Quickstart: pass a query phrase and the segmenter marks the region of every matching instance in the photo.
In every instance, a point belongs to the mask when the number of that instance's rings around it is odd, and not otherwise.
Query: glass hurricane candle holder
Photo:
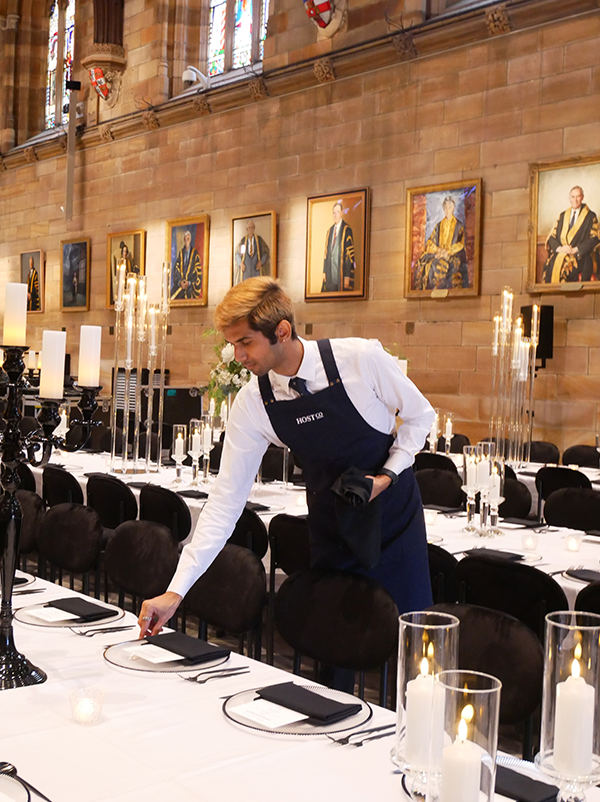
[[[437,443],[439,435],[440,415],[439,409],[434,409],[435,417],[433,421],[430,429],[429,438],[429,451],[434,454],[437,450]]]
[[[462,490],[467,494],[467,524],[461,531],[476,534],[478,529],[474,522],[476,507],[476,495],[478,491],[477,476],[478,463],[480,459],[480,451],[476,445],[463,446],[463,481]]]
[[[453,417],[454,417],[452,412],[446,412],[444,418],[444,427],[443,434],[445,442],[445,452],[448,456],[451,452],[451,442],[454,435],[453,432]]]
[[[189,423],[189,448],[188,453],[192,459],[192,486],[198,486],[199,460],[203,453],[202,448],[202,422],[198,419],[191,419]]]
[[[423,798],[427,785],[427,771],[432,731],[431,709],[433,701],[434,675],[445,669],[455,669],[458,663],[458,644],[459,620],[454,615],[431,611],[404,613],[399,619],[399,633],[396,741],[391,753],[392,762],[406,775],[406,788],[413,798]],[[438,728],[441,734],[441,720]]]
[[[491,477],[490,489],[488,494],[489,512],[489,536],[504,536],[504,532],[498,527],[499,507],[505,499],[503,495],[505,476],[504,460],[499,457],[495,456],[490,459]]]
[[[536,766],[559,786],[558,802],[586,802],[585,788],[600,783],[600,718],[598,692],[600,685],[600,614],[573,611],[560,611],[546,615],[545,664],[543,688],[540,751],[535,759]]]
[[[187,447],[187,425],[173,425],[172,456],[176,464],[176,482],[181,482],[182,474],[182,465],[186,455]]]
[[[477,533],[479,537],[491,537],[492,533],[489,521],[489,512],[490,508],[489,501],[490,492],[492,487],[492,461],[495,456],[495,443],[490,441],[483,441],[477,444],[479,455],[479,461],[477,467],[477,483],[480,496],[480,526]]]
[[[435,678],[431,720],[432,728],[426,802],[493,802],[495,785],[495,765],[497,745],[501,681],[492,676],[475,671],[447,670],[439,673]]]
[[[202,443],[203,465],[203,478],[202,480],[205,484],[209,482],[209,470],[210,452],[213,447],[213,430],[210,423],[203,423],[202,428]],[[213,419],[209,417],[209,421]]]

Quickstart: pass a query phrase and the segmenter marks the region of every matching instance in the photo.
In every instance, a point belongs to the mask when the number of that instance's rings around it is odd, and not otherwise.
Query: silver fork
[[[96,628],[81,630],[71,627],[69,627],[70,631],[79,636],[86,637],[92,637],[99,634],[104,633],[120,632],[126,630],[133,629],[136,625],[122,625],[120,626],[116,626],[105,628]]]
[[[334,738],[330,735],[326,735],[330,740],[339,745],[347,745],[354,736],[377,732],[391,728],[395,728],[396,724],[394,723],[361,730],[353,731],[346,736],[339,738]]]
[[[395,734],[393,730],[392,731],[386,732],[381,733],[364,738],[358,741],[351,741],[350,745],[357,747],[359,747],[368,742],[380,739]]]
[[[243,668],[232,670],[224,670],[218,673],[214,673],[207,676],[202,675],[198,675],[194,678],[190,677],[183,677],[183,679],[200,684],[204,684],[213,679],[220,679],[239,676],[250,673],[250,668]]]

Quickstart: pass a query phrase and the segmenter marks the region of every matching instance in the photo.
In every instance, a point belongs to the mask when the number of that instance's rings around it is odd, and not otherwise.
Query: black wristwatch
[[[379,472],[380,475],[388,476],[391,480],[391,484],[393,485],[397,483],[399,479],[399,475],[392,471],[383,467]]]

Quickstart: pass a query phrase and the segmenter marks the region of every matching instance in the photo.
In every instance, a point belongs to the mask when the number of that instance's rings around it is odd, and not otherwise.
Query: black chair
[[[578,610],[600,614],[600,580],[589,584],[580,591],[577,596],[575,602],[575,610]]]
[[[436,544],[428,543],[428,557],[433,599],[435,604],[442,603],[454,603],[458,601],[458,586],[456,578],[456,567],[458,562],[454,556],[444,549]]]
[[[416,453],[413,468],[415,472],[425,469],[436,469],[443,470],[457,474],[457,468],[452,459],[442,454],[425,451]]]
[[[517,476],[514,470],[510,465],[506,463],[504,466],[504,476],[505,480],[508,479],[517,480]]]
[[[458,665],[460,669],[477,671],[493,675],[502,682],[499,719],[501,725],[512,725],[524,722],[523,758],[530,761],[533,756],[533,715],[539,706],[542,694],[544,655],[542,646],[538,638],[532,630],[514,617],[502,612],[468,604],[438,604],[429,609],[454,615],[460,619]]]
[[[247,636],[247,655],[260,661],[262,648],[261,637],[263,612],[267,599],[266,577],[264,567],[259,557],[246,548],[227,543],[207,570],[192,586],[185,597],[185,614],[193,613],[200,620],[199,637],[206,639],[208,625],[239,637],[239,652],[244,654],[244,640]]]
[[[457,433],[451,438],[450,453],[458,453],[462,454],[464,446],[470,445],[470,440],[466,435]],[[446,441],[443,435],[438,438],[437,445],[437,451],[440,452],[445,453],[445,449]]]
[[[22,559],[22,566],[23,570],[27,570],[27,557],[38,552],[37,538],[46,507],[44,501],[37,493],[24,489],[19,489],[15,492],[20,505],[22,517],[18,551]]]
[[[398,627],[398,610],[392,598],[382,586],[371,578],[347,572],[323,569],[312,569],[296,573],[286,579],[275,598],[275,622],[280,635],[294,650],[294,673],[299,674],[301,654],[332,666],[362,672],[381,667],[380,703],[384,705],[387,695],[387,662],[396,650]],[[360,677],[359,694],[364,695],[364,677]]]
[[[90,508],[76,503],[60,503],[49,508],[41,519],[37,540],[38,548],[41,556],[50,562],[52,566],[59,569],[59,582],[62,582],[62,570],[70,573],[70,587],[74,588],[74,574],[83,574],[82,585],[84,594],[89,594],[89,577],[92,570],[97,569],[103,543],[103,532],[100,520],[96,512]],[[96,597],[99,595],[99,583],[95,582]],[[54,571],[52,571],[52,581],[54,581]]]
[[[542,521],[543,504],[553,492],[561,488],[570,487],[591,488],[591,483],[587,476],[579,471],[563,467],[542,467],[537,473],[535,479],[536,487],[538,494],[538,520]]]
[[[560,458],[560,449],[554,444],[547,441],[531,441],[530,462],[537,463],[551,463],[558,465]]]
[[[37,486],[34,474],[26,463],[19,462],[16,469],[19,477],[19,488],[30,492],[37,493]]]
[[[269,610],[267,626],[267,662],[272,665],[274,656],[274,636],[275,632],[274,617],[274,602],[276,590],[276,571],[279,570],[288,576],[298,571],[308,570],[311,565],[309,534],[307,516],[296,516],[285,514],[279,514],[272,519],[269,526],[268,535],[270,550],[269,591]]]
[[[167,527],[179,543],[185,540],[190,532],[192,524],[190,511],[184,499],[169,489],[154,485],[146,485],[141,489],[139,501],[139,513],[140,521],[152,521]]]
[[[235,528],[227,543],[243,547],[248,549],[254,553],[260,560],[264,557],[268,548],[268,536],[266,526],[255,511],[247,509],[244,509],[236,524]]]
[[[552,577],[530,566],[498,559],[469,556],[460,561],[456,569],[460,600],[469,604],[474,604],[507,613],[517,618],[531,628],[543,643],[545,628],[545,616],[550,612],[569,609],[568,601],[562,588]]]
[[[503,493],[504,501],[499,507],[499,515],[503,518],[510,517],[525,518],[531,513],[532,499],[531,493],[526,485],[517,479],[505,479]]]
[[[598,469],[600,466],[600,455],[594,446],[581,444],[572,446],[566,449],[562,456],[562,464],[566,466],[572,464],[580,466]]]
[[[544,516],[546,523],[554,526],[565,527],[585,531],[600,529],[600,491],[589,488],[569,487],[571,488],[561,488],[550,494],[546,501],[544,509]]]
[[[421,495],[423,505],[434,505],[452,508],[463,508],[467,497],[462,489],[462,482],[457,473],[435,468],[428,468],[416,471],[415,476]]]
[[[103,527],[108,531],[114,530],[122,523],[128,520],[136,520],[138,512],[138,506],[136,497],[130,488],[118,478],[105,474],[97,474],[89,475],[86,491],[88,505],[98,513]]]
[[[83,492],[79,483],[75,477],[67,471],[61,468],[52,465],[48,465],[43,469],[42,482],[42,494],[46,504],[50,507],[60,504],[69,503],[83,505]]]
[[[105,567],[109,580],[119,593],[119,605],[123,607],[125,594],[132,594],[132,610],[138,611],[138,599],[152,598],[165,592],[177,566],[179,552],[176,540],[168,527],[151,521],[127,521],[117,527],[114,535],[107,544],[105,554]]]

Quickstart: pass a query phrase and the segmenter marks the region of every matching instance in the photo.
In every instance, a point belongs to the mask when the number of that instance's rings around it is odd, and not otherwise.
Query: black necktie
[[[300,377],[294,377],[289,380],[289,388],[296,391],[300,396],[310,396],[311,394],[307,387],[306,380]]]
[[[569,226],[568,228],[570,229],[574,224],[576,220],[577,216],[577,212],[574,210],[571,215]]]

